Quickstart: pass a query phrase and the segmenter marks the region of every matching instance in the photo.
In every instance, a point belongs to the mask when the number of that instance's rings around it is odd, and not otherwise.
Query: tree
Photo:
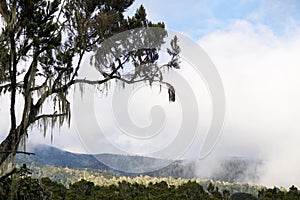
[[[246,193],[234,193],[231,197],[232,200],[256,200],[258,199],[254,196],[250,194]]]
[[[113,80],[129,84],[145,81],[151,85],[154,81],[167,85],[170,101],[175,101],[175,90],[170,84],[163,82],[163,73],[165,69],[179,68],[178,60],[180,49],[177,44],[177,38],[171,41],[171,47],[168,51],[171,60],[166,64],[161,66],[157,64],[160,46],[167,34],[162,23],[152,23],[146,19],[146,13],[143,5],[139,8],[134,16],[125,18],[123,14],[135,0],[55,0],[51,1],[43,0],[1,0],[0,11],[3,25],[0,35],[0,96],[6,93],[10,94],[10,129],[7,136],[0,145],[0,165],[9,157],[16,154],[21,141],[27,137],[29,127],[41,122],[45,132],[48,127],[49,121],[52,128],[58,122],[60,126],[66,122],[70,123],[70,104],[68,100],[68,91],[76,84],[104,85]],[[102,76],[99,80],[87,80],[79,76],[82,61],[87,52],[95,52],[93,63]],[[132,30],[132,38],[113,44],[112,48],[104,55],[99,55],[97,47],[101,49],[106,47],[101,46],[106,39],[127,30]],[[142,46],[154,41],[158,42],[154,48],[143,48],[127,51],[132,44]],[[21,97],[23,106],[19,120],[16,115],[16,99]],[[50,104],[54,105],[52,111],[48,113],[43,112],[43,107]],[[132,64],[134,70],[124,70],[126,62]],[[157,27],[161,31],[151,31],[150,27]],[[146,32],[138,28],[148,28]]]
[[[195,182],[188,181],[188,182],[179,186],[178,189],[177,189],[180,194],[185,195],[185,199],[189,198],[190,199],[204,199],[208,197],[208,194],[206,193],[201,185]]]

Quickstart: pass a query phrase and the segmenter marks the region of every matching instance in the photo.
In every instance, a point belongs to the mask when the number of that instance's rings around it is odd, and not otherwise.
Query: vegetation
[[[58,199],[62,200],[75,199],[147,199],[197,199],[220,200],[257,200],[296,200],[300,199],[300,191],[294,186],[290,187],[288,191],[284,189],[273,188],[273,189],[264,188],[259,191],[257,196],[244,192],[231,192],[226,189],[221,189],[214,183],[210,182],[207,186],[202,185],[198,180],[166,179],[162,179],[147,177],[138,177],[134,179],[122,177],[114,177],[110,178],[111,182],[104,184],[98,184],[88,180],[82,179],[76,182],[65,185],[44,177],[42,178],[34,178],[31,174],[32,172],[25,165],[18,169],[14,168],[11,173],[1,177],[0,182],[0,199]]]
[[[118,185],[118,183],[124,181],[133,184],[137,183],[143,185],[148,186],[149,184],[153,184],[161,182],[165,182],[169,187],[173,186],[177,188],[181,185],[185,184],[190,181],[195,182],[203,186],[204,189],[208,189],[209,185],[211,184],[218,188],[219,191],[227,191],[232,194],[235,193],[248,193],[252,195],[257,196],[259,191],[266,188],[262,186],[256,185],[245,184],[237,183],[230,183],[226,182],[192,178],[192,179],[183,178],[165,177],[162,176],[158,177],[154,177],[145,175],[141,175],[133,177],[123,176],[117,176],[104,170],[88,169],[75,169],[56,167],[52,166],[38,165],[35,164],[27,166],[31,169],[31,177],[36,179],[40,179],[44,177],[48,177],[52,180],[56,182],[61,183],[67,187],[72,184],[82,179],[92,182],[96,185],[103,186]]]
[[[170,163],[170,160],[165,160],[161,159],[138,156],[119,155],[113,154],[98,154],[96,160],[95,156],[87,154],[78,154],[65,151],[58,149],[54,147],[43,145],[38,145],[33,149],[29,150],[36,155],[34,155],[23,157],[25,156],[20,154],[15,157],[15,163],[20,164],[25,163],[32,166],[34,165],[43,166],[43,165],[60,167],[65,168],[80,169],[91,169],[104,170],[117,175],[124,176],[134,177],[140,174],[132,173],[116,170],[108,166],[101,162],[103,160],[109,160],[113,166],[120,166],[116,164],[119,164],[125,166],[124,169],[127,169],[132,172],[135,168],[146,169],[149,164],[158,165],[158,167],[162,163]],[[143,173],[143,175],[155,176],[156,177],[167,177],[171,176],[177,178],[181,177],[184,178],[193,178],[195,173],[194,172],[194,162],[174,161],[169,165],[161,169],[151,172]],[[134,169],[130,167],[134,165]]]
[[[270,188],[261,190],[258,195],[259,199],[264,200],[272,200],[270,199],[279,200],[279,199],[286,200],[290,200],[288,199],[295,200],[299,200],[300,198],[300,192],[297,187],[293,186],[291,186],[287,192],[284,188],[279,188],[275,187],[272,189]]]
[[[132,4],[134,0],[11,0],[2,0],[0,4],[1,29],[0,34],[0,95],[10,95],[9,113],[10,127],[6,137],[0,144],[0,166],[10,157],[18,153],[29,154],[19,150],[20,143],[26,142],[29,127],[37,125],[43,128],[45,135],[49,124],[52,128],[57,124],[70,123],[71,114],[68,93],[75,85],[95,85],[103,91],[113,79],[127,85],[140,82],[165,84],[168,88],[169,100],[175,102],[175,90],[170,84],[163,82],[163,74],[166,69],[179,69],[179,49],[176,36],[171,43],[171,48],[166,51],[170,57],[170,61],[158,67],[159,50],[167,34],[162,23],[153,23],[147,20],[145,8],[141,6],[132,17],[124,17],[124,13]],[[167,177],[158,177],[142,176],[132,177],[116,176],[104,170],[73,169],[48,166],[29,166],[24,165],[18,168],[12,168],[10,172],[0,177],[0,199],[59,199],[63,200],[74,199],[200,199],[223,200],[230,199],[291,200],[300,199],[300,191],[294,185],[287,190],[280,188],[268,188],[244,184],[205,180]],[[94,52],[92,63],[99,72],[101,78],[97,80],[90,80],[80,77],[80,69],[84,56],[90,52]],[[121,39],[105,54],[99,54],[98,48],[103,48],[103,43],[106,39],[124,31],[132,30],[132,37],[125,41]],[[160,28],[157,32],[141,32],[141,28],[151,28]],[[16,101],[20,101],[22,105],[21,111],[16,109]],[[147,48],[148,43],[157,42],[154,48]],[[229,165],[227,172],[237,167]],[[132,45],[145,48],[131,49]],[[128,67],[129,62],[133,68],[123,69]],[[141,33],[145,34],[143,38],[139,37]],[[49,109],[43,110],[46,104]],[[127,166],[127,163],[119,163]],[[130,161],[133,166],[136,164]]]
[[[180,51],[176,37],[171,41],[171,48],[167,50],[171,61],[161,65],[157,63],[160,47],[167,34],[162,23],[153,23],[146,19],[146,12],[143,6],[139,8],[134,16],[125,18],[123,14],[132,4],[135,0],[55,0],[51,1],[43,0],[6,0],[0,2],[0,18],[2,26],[0,32],[0,95],[9,95],[11,100],[9,107],[10,128],[5,139],[0,144],[0,165],[11,155],[22,152],[18,151],[19,144],[27,138],[28,128],[36,125],[44,129],[44,135],[49,125],[52,129],[56,124],[62,125],[66,122],[70,123],[71,112],[68,97],[68,91],[76,85],[94,85],[101,91],[107,90],[109,83],[113,80],[126,84],[132,84],[140,82],[152,83],[157,82],[168,87],[169,101],[175,101],[175,90],[170,84],[163,82],[163,75],[165,70],[179,68],[178,59]],[[93,52],[93,58],[91,62],[99,72],[99,80],[90,80],[80,76],[81,65],[84,57],[89,52]],[[126,30],[130,30],[129,34],[130,38],[119,38],[117,42],[105,46],[106,39]],[[21,109],[15,107],[17,99],[21,105]],[[157,28],[154,32],[151,28]],[[43,110],[43,106],[48,108]]]
[[[224,161],[220,162],[220,166],[218,170],[211,176],[215,180],[222,180],[228,182],[234,183],[235,182],[243,182],[247,179],[247,182],[258,182],[260,175],[261,175],[258,169],[262,163],[262,161],[254,159],[249,159],[241,157],[231,157],[231,158],[223,160]]]
[[[171,164],[163,168],[150,172],[142,173],[146,175],[154,177],[169,177],[190,179],[196,176],[197,172],[196,173],[197,164],[195,161],[179,160],[173,162],[169,160],[137,156],[109,154],[98,154],[96,157],[88,154],[77,154],[61,150],[51,146],[43,145],[37,145],[31,150],[35,155],[28,156],[20,155],[20,154],[15,157],[15,162],[22,165],[23,163],[42,166],[43,165],[55,166],[64,168],[81,169],[87,168],[90,169],[101,169],[120,176],[125,176],[134,177],[141,174],[121,171],[116,170],[107,166],[103,163],[101,161],[109,160],[109,163],[113,166],[122,166],[129,171],[134,172],[137,168],[146,170],[149,164],[160,166],[165,163],[171,163]],[[233,183],[239,182],[243,183],[246,180],[250,182],[257,182],[257,180],[260,175],[257,169],[261,163],[261,160],[250,159],[239,157],[229,157],[222,160],[221,159],[219,167],[210,177],[201,177]],[[134,165],[134,168],[130,167]]]

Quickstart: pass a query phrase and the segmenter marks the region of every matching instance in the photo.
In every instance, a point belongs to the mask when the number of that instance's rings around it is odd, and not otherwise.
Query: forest
[[[299,185],[297,177],[288,183],[292,183],[289,188],[274,186],[273,188],[242,182],[250,177],[253,183],[257,182],[259,175],[255,169],[263,162],[257,154],[275,149],[269,157],[276,157],[276,162],[284,165],[298,164],[293,152],[299,152],[298,138],[294,135],[280,136],[278,142],[269,146],[262,143],[258,151],[255,145],[263,141],[269,142],[277,130],[287,130],[293,121],[298,124],[294,115],[294,109],[283,108],[285,115],[278,114],[277,109],[290,103],[296,90],[290,87],[298,82],[289,83],[284,87],[275,87],[277,82],[284,83],[287,79],[280,80],[285,73],[278,71],[279,75],[272,84],[265,84],[270,74],[270,70],[255,84],[247,85],[264,73],[260,71],[246,71],[257,67],[262,68],[266,63],[273,68],[273,59],[285,57],[277,53],[276,44],[293,44],[293,41],[269,40],[276,37],[271,28],[268,32],[265,23],[257,23],[258,31],[254,27],[255,23],[248,21],[255,12],[248,16],[234,16],[223,22],[212,18],[198,21],[198,16],[174,23],[169,23],[178,16],[165,17],[171,12],[177,15],[188,8],[170,9],[161,17],[152,8],[152,14],[148,16],[144,4],[136,5],[134,0],[0,0],[0,101],[1,105],[0,154],[0,199],[26,200],[55,199],[65,200],[74,199],[191,199],[228,200],[300,200],[300,191],[295,185]],[[126,87],[139,88],[139,84],[148,89],[157,87],[166,98],[165,109],[179,104],[181,113],[175,116],[172,109],[167,113],[173,120],[169,124],[178,125],[178,132],[171,128],[165,131],[169,136],[155,134],[161,133],[159,125],[164,124],[163,113],[151,108],[152,123],[148,131],[130,125],[129,117],[124,115],[125,111],[140,112],[139,105],[147,106],[154,102],[150,98],[136,103],[131,107],[124,96],[113,95],[109,113],[89,106],[93,104],[77,103],[75,96],[91,100],[88,87],[101,98],[116,88],[121,88],[124,92]],[[37,138],[37,133],[52,139],[61,130],[74,128],[74,122],[82,139],[92,137],[82,146],[101,146],[107,143],[117,151],[108,151],[104,148],[92,155],[84,154],[74,154],[53,149],[31,152],[27,150],[28,139]],[[207,134],[198,152],[193,152],[196,161],[207,156],[216,148],[224,125],[227,131],[219,148],[229,152],[218,152],[231,156],[227,162],[215,164],[223,170],[207,179],[197,177],[194,172],[194,165],[185,163],[180,156],[197,146],[196,140],[201,133],[199,128],[202,115],[212,117],[203,121],[212,121],[207,126]],[[210,45],[216,45],[215,50],[225,46],[220,52],[226,56],[215,61],[221,66],[215,67],[212,61],[206,62],[207,53],[200,48],[198,41],[211,38],[209,34],[214,32]],[[298,174],[299,167],[295,167],[290,171],[272,164],[273,169],[277,167],[281,169],[269,174],[269,178],[280,176],[279,182]],[[92,126],[98,125],[96,111],[107,117],[114,115],[115,122],[126,122],[122,125],[111,123],[92,131]],[[168,28],[180,29],[184,25],[195,32],[190,42],[178,33],[188,33],[187,29],[177,30],[178,35],[172,35]],[[223,25],[212,30],[194,27],[189,21],[196,21],[200,24],[210,23]],[[233,48],[226,43],[215,42],[224,29],[225,37],[219,40],[229,41],[232,37],[239,48]],[[257,44],[263,44],[263,51],[259,51],[252,41],[265,31],[269,34]],[[211,103],[200,105],[206,101],[198,84],[203,82]],[[168,166],[160,168],[156,171],[146,170],[151,165],[155,166],[166,161],[171,162]],[[238,126],[226,127],[225,116],[227,101],[230,115],[229,121]],[[122,129],[127,126],[130,128],[116,138],[111,127]],[[63,140],[57,137],[63,147],[75,147],[71,140]],[[175,74],[182,76],[185,82],[172,81],[167,78]],[[242,56],[244,45],[241,41],[249,41],[251,48]],[[90,66],[90,73],[97,73],[97,77],[87,76],[84,72],[86,66]],[[18,162],[18,156],[30,155],[27,163]],[[108,160],[120,169],[114,169],[98,160]],[[201,107],[211,107],[212,113],[201,113]],[[101,133],[102,129],[113,138],[106,140]],[[277,54],[261,53],[275,48]],[[127,145],[123,148],[115,144],[118,140]],[[288,139],[286,148],[282,145],[281,138]],[[231,28],[224,25],[232,21],[237,23]],[[238,26],[238,34],[227,35]],[[253,155],[254,159],[241,159],[245,155]],[[277,95],[288,97],[282,101],[278,101]],[[236,37],[247,36],[247,30],[251,33],[248,39]],[[292,149],[292,151],[281,154],[282,149]],[[134,145],[140,147],[134,152],[130,151]],[[298,130],[285,133],[299,135]],[[266,121],[265,126],[258,126],[267,119],[276,121]],[[100,134],[95,138],[89,134],[93,132]],[[195,67],[194,58],[201,58]],[[159,3],[160,8],[172,6]],[[279,160],[288,158],[284,155],[293,155],[289,160]],[[135,174],[141,171],[148,171],[148,174]],[[122,151],[119,155],[106,153]],[[136,12],[127,13],[133,6]],[[147,152],[157,156],[147,157]],[[284,61],[283,68],[287,69],[288,65]],[[265,100],[256,105],[257,99]],[[282,128],[275,126],[285,122]],[[158,146],[151,144],[165,142]],[[293,46],[297,54],[300,50]],[[245,59],[240,63],[235,61],[240,59]],[[287,73],[295,76],[300,73]],[[270,102],[276,102],[273,108]],[[250,130],[257,126],[259,130]],[[268,59],[262,64],[266,55]],[[261,55],[252,54],[258,51]],[[213,24],[205,24],[208,28]],[[284,53],[289,51],[284,47]],[[249,63],[249,69],[244,68]],[[262,112],[271,114],[265,116]],[[256,140],[249,139],[256,136]],[[267,62],[272,57],[272,62]]]
[[[161,178],[146,176],[139,176],[134,178],[126,177],[117,177],[105,171],[90,171],[87,169],[73,169],[53,167],[49,166],[33,170],[24,164],[25,165],[12,168],[11,172],[4,175],[0,178],[0,199],[50,199],[58,199],[62,200],[73,199],[133,199],[198,199],[221,200],[288,200],[296,200],[300,199],[300,191],[297,187],[292,186],[287,190],[284,188],[268,188],[263,186],[235,183],[236,184],[217,181],[193,179],[184,179],[180,178],[176,179],[171,177],[165,178]],[[44,176],[37,179],[37,170]]]

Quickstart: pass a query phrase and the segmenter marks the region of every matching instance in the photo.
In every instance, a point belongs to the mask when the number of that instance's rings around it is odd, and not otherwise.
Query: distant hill
[[[52,165],[57,167],[80,168],[103,169],[107,170],[110,168],[105,165],[97,160],[96,158],[91,155],[85,154],[81,154],[73,153],[66,151],[64,151],[54,147],[45,145],[36,145],[33,149],[32,153],[35,153],[35,155],[26,156],[26,158],[25,159],[23,155],[17,155],[17,162],[33,163],[37,163],[43,165]]]
[[[120,176],[128,176],[132,177],[140,175],[160,176],[166,177],[170,176],[177,177],[182,177],[191,178],[194,176],[194,172],[192,169],[192,164],[187,164],[181,161],[172,162],[169,160],[158,159],[154,158],[138,156],[131,156],[111,154],[101,154],[93,155],[72,153],[53,147],[45,145],[36,145],[31,152],[36,154],[34,155],[27,156],[24,159],[24,155],[16,155],[16,163],[20,164],[25,163],[30,164],[49,165],[59,167],[65,167],[75,169],[85,169],[83,168],[105,170]],[[110,167],[104,164],[107,163],[113,163],[113,166],[118,166],[118,169],[122,169],[122,171]],[[169,163],[172,163],[168,166],[162,169],[158,167]],[[151,166],[151,172],[142,173]],[[129,173],[131,172],[137,172],[135,173]]]
[[[158,177],[167,177],[171,176],[175,178],[192,178],[196,177],[195,168],[195,163],[190,161],[179,161],[170,162],[170,160],[166,160],[146,157],[138,156],[132,156],[109,154],[100,154],[96,155],[80,154],[64,151],[54,147],[43,145],[36,145],[33,149],[35,155],[27,156],[25,160],[23,155],[16,155],[16,163],[22,164],[23,163],[43,165],[47,165],[65,168],[65,167],[73,169],[87,169],[104,170],[116,175],[134,177],[140,175],[146,175]],[[204,177],[210,179],[231,182],[242,182],[246,179],[249,181],[254,182],[258,178],[257,169],[260,163],[260,161],[245,158],[231,157],[224,160],[220,165],[220,169],[209,177]],[[118,169],[122,169],[122,171],[114,169],[104,164],[107,163],[113,163],[113,166],[118,166]],[[151,172],[141,173],[148,169],[150,165],[153,169]],[[163,165],[167,165],[167,166],[161,169],[158,167]],[[130,172],[136,172],[134,173],[128,173]],[[170,165],[166,164],[171,163]]]
[[[259,172],[259,168],[262,164],[261,160],[247,158],[239,157],[229,157],[231,158],[224,159],[222,163],[221,162],[220,170],[214,173],[211,178],[215,180],[220,180],[233,183],[236,182],[251,182],[253,183],[258,182],[260,174]]]

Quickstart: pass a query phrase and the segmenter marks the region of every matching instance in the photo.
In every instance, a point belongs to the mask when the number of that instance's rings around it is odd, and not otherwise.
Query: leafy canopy
[[[0,145],[0,164],[4,162],[9,155],[15,154],[22,139],[26,138],[28,127],[42,120],[45,133],[49,122],[54,126],[58,121],[61,126],[64,122],[70,122],[70,103],[68,99],[68,91],[76,84],[86,84],[99,85],[106,84],[113,79],[129,84],[143,81],[147,81],[150,85],[154,82],[168,85],[170,101],[175,101],[175,89],[169,84],[163,82],[163,72],[167,69],[179,68],[178,61],[180,50],[176,36],[167,52],[170,56],[170,61],[160,67],[157,63],[160,47],[168,33],[164,29],[164,23],[153,23],[147,20],[145,8],[141,6],[132,17],[125,17],[124,13],[132,4],[134,0],[55,0],[51,1],[43,0],[6,0],[0,2],[0,11],[2,22],[2,27],[0,33],[0,96],[8,92],[11,98],[10,105],[10,130],[7,136]],[[93,63],[102,76],[99,80],[88,80],[79,78],[79,71],[84,55],[88,52],[94,52]],[[128,30],[132,31],[130,38],[120,38],[119,42],[105,46],[106,39]],[[21,97],[22,107],[21,117],[17,120],[16,109],[16,102]],[[43,106],[50,103],[54,106],[52,112],[43,112]],[[126,63],[131,63],[132,68],[125,70]],[[149,28],[156,27],[158,31],[151,29],[144,30],[138,28]],[[137,45],[139,49],[134,49],[131,45]]]

